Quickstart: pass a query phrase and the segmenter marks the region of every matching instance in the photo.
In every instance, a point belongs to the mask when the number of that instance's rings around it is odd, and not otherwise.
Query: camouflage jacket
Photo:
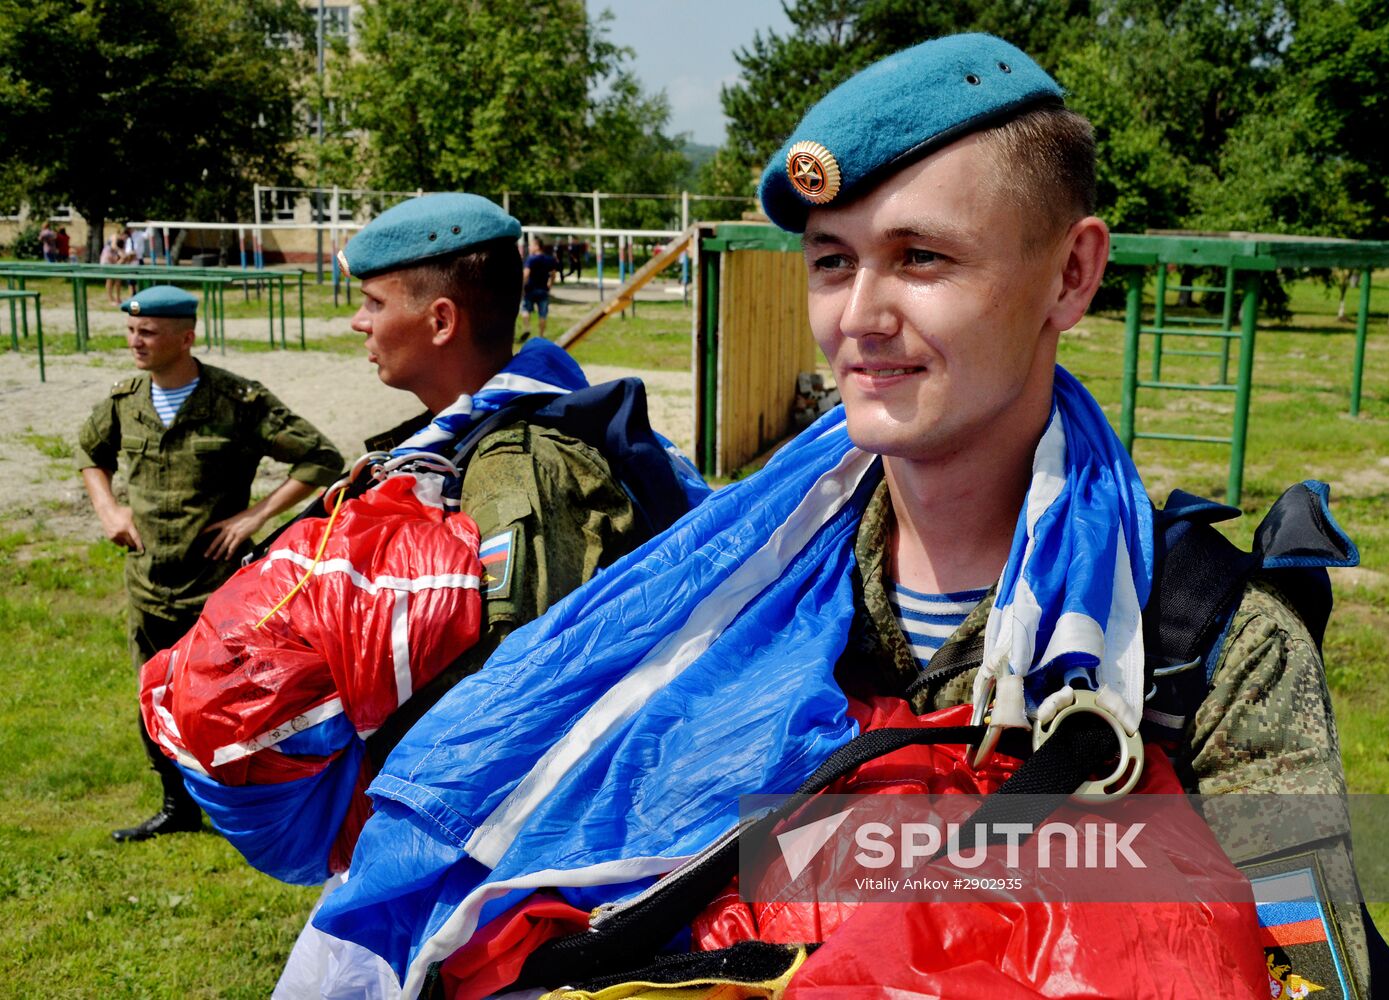
[[[1225,639],[1208,691],[1172,760],[1188,791],[1210,796],[1230,792],[1329,796],[1343,801],[1346,789],[1335,722],[1320,654],[1304,624],[1271,583],[1256,577],[1247,587]],[[885,482],[880,484],[863,514],[856,540],[856,612],[848,644],[835,672],[845,690],[905,696],[916,713],[924,713],[969,702],[993,595],[991,591],[934,655],[928,669],[922,672],[899,626],[888,598],[886,560],[894,519]],[[1368,960],[1360,908],[1339,903],[1356,895],[1347,821],[1339,812],[1317,824],[1316,832],[1297,845],[1262,835],[1257,819],[1232,815],[1228,823],[1207,817],[1230,858],[1240,864],[1295,850],[1314,850],[1325,878],[1354,975],[1361,984],[1368,984]]]
[[[135,524],[144,543],[144,551],[126,556],[126,586],[133,606],[154,613],[194,610],[237,568],[237,562],[206,559],[204,532],[207,526],[247,509],[257,468],[264,455],[288,464],[291,478],[323,487],[337,479],[342,467],[342,456],[316,428],[292,412],[261,384],[200,362],[200,382],[167,428],[159,418],[151,400],[149,375],[143,373],[119,381],[95,407],[79,431],[75,462],[78,469],[94,467],[125,474]]]

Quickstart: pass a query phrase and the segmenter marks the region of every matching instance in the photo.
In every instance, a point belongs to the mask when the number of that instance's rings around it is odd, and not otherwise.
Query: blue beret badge
[[[825,204],[832,201],[841,188],[841,174],[838,163],[831,152],[823,145],[815,141],[803,140],[792,145],[788,151],[786,161],[787,174],[793,186],[806,199],[815,204]]]

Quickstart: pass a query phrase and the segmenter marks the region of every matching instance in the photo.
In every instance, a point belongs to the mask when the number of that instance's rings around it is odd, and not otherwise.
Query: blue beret
[[[972,132],[998,124],[1042,104],[1060,105],[1063,93],[1058,84],[1025,53],[1001,39],[986,34],[963,34],[931,40],[889,56],[856,74],[813,106],[763,172],[759,192],[764,210],[775,225],[792,232],[803,232],[810,206],[852,199],[892,172]]]
[[[358,278],[365,278],[418,264],[429,259],[459,252],[486,241],[505,237],[520,239],[521,224],[492,202],[478,195],[459,193],[439,193],[412,198],[385,211],[352,237],[339,255],[339,261],[349,274]]]
[[[190,318],[197,316],[198,298],[178,288],[168,285],[157,285],[143,290],[120,304],[121,310],[133,316],[164,318],[175,317]]]

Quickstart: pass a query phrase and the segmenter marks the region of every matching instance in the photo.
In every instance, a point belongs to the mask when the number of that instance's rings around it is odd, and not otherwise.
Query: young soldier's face
[[[427,382],[431,368],[437,361],[430,347],[431,327],[427,311],[419,306],[405,281],[399,274],[388,273],[365,279],[360,284],[362,303],[350,324],[353,330],[366,335],[365,345],[370,363],[376,365],[379,379],[387,385],[412,392]]]
[[[1037,406],[1049,407],[1057,330],[1051,328],[1048,311],[1059,295],[1064,254],[1049,246],[1024,252],[1025,214],[985,179],[996,162],[975,136],[969,136],[902,170],[857,199],[842,206],[812,208],[803,239],[809,275],[809,313],[813,334],[833,369],[846,409],[851,438],[867,451],[914,460],[934,461],[973,447],[985,448],[1023,422],[1034,435]]]
[[[196,337],[194,323],[189,320],[164,317],[128,316],[126,323],[127,343],[137,369],[158,374],[181,362],[191,351]]]

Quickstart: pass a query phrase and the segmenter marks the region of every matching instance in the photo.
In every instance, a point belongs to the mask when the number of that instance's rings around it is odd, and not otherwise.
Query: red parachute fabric
[[[517,979],[528,956],[546,940],[587,930],[589,913],[569,904],[552,892],[540,891],[527,897],[481,928],[468,942],[445,961],[440,968],[442,995],[452,1000],[479,1000],[502,992]]]
[[[154,656],[141,671],[141,710],[152,737],[171,758],[228,786],[279,784],[318,773],[338,755],[331,745],[344,717],[360,738],[373,732],[413,693],[478,640],[481,618],[479,539],[475,523],[463,513],[446,514],[431,498],[430,480],[400,474],[342,506],[311,580],[259,628],[255,626],[304,576],[323,537],[328,519],[304,519],[289,527],[262,560],[240,570],[209,598],[195,627],[173,647]],[[282,740],[314,731],[325,734],[321,749],[301,738],[292,754],[277,749]]]
[[[693,926],[694,947],[708,951],[750,938],[783,943],[824,942],[793,979],[785,1000],[885,997],[902,998],[988,997],[992,1000],[1051,998],[1164,998],[1196,995],[1247,998],[1266,996],[1267,984],[1254,904],[1242,876],[1224,856],[1207,828],[1191,813],[1192,821],[1167,839],[1178,869],[1230,888],[1227,902],[1018,902],[993,899],[976,902],[804,902],[744,903],[732,886],[699,915]],[[827,791],[841,794],[992,793],[1019,763],[997,755],[977,773],[968,766],[965,746],[934,745],[906,748],[866,764]],[[964,725],[970,719],[965,705],[917,718],[900,699],[884,698],[852,706],[863,728]],[[1180,784],[1164,754],[1150,746],[1144,774],[1134,794],[1180,794]],[[763,887],[758,899],[775,899],[774,889]]]

